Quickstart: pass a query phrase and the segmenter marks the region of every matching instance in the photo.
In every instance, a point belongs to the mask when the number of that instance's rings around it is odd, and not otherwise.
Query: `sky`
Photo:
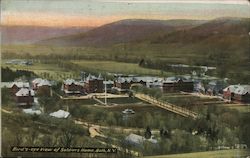
[[[172,19],[214,19],[220,17],[246,17],[250,18],[250,3],[246,0],[2,0],[1,9],[1,25],[25,25],[48,26],[64,27],[75,26],[81,26],[96,27],[108,23],[124,19],[159,19],[163,20]]]

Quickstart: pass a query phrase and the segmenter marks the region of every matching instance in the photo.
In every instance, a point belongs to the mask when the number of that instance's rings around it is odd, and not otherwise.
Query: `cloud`
[[[54,13],[48,12],[50,13],[42,12],[3,12],[1,16],[1,24],[4,25],[21,25],[26,26],[24,25],[43,26],[49,26],[51,27],[55,26],[59,27],[80,26],[84,26],[93,27],[103,25],[103,24],[119,20],[122,17],[116,16],[109,16],[107,17],[91,16],[71,15]]]
[[[97,0],[101,2],[119,3],[151,3],[156,4],[171,3],[175,3],[192,4],[226,4],[243,5],[248,5],[250,4],[249,1],[245,0]]]

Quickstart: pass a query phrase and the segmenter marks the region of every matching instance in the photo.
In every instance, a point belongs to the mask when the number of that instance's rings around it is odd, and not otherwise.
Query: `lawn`
[[[113,98],[107,99],[107,102],[113,104],[136,104],[144,102],[136,98],[132,98],[128,97],[130,98]],[[106,100],[104,99],[98,99],[104,102]]]
[[[250,113],[250,104],[244,104],[246,105],[240,104],[225,104],[222,106],[228,107],[228,108],[237,110],[242,113]]]
[[[1,66],[4,67],[8,67],[13,70],[23,70],[32,71],[39,76],[50,79],[55,80],[62,80],[68,78],[79,78],[80,76],[80,75],[73,71],[69,71],[63,68],[62,68],[55,64],[51,64],[37,63],[36,62],[32,65],[29,66],[21,65],[6,64],[4,63],[8,60],[2,60]],[[47,75],[44,74],[46,73]]]
[[[196,96],[179,94],[175,94],[171,95],[167,94],[164,93],[160,99],[160,100],[165,101],[169,103],[171,103],[175,105],[180,106],[184,108],[186,108],[197,112],[201,112],[200,111],[204,106],[209,105],[215,105],[220,104],[220,101],[218,99],[214,98],[201,98]]]
[[[32,71],[39,76],[55,80],[60,80],[68,78],[80,78],[80,74],[78,72],[81,70],[95,74],[104,73],[109,73],[107,72],[114,73],[133,74],[142,75],[163,76],[170,76],[174,74],[168,72],[164,72],[159,70],[144,68],[143,68],[137,65],[139,64],[128,63],[109,61],[98,61],[76,60],[78,61],[72,60],[71,63],[79,65],[79,69],[71,70],[64,68],[60,67],[56,64],[49,64],[34,62],[33,65],[28,66],[22,65],[18,65],[8,64],[4,63],[8,60],[2,60],[2,62],[1,66],[4,67],[8,67],[14,70],[27,70]],[[48,74],[48,76],[44,76],[44,72]]]
[[[156,156],[151,156],[145,158],[236,158],[241,157],[245,158],[250,155],[250,151],[248,150],[238,150],[234,149],[236,150],[224,150],[218,151],[200,152],[193,153],[181,154],[168,155]]]
[[[149,69],[140,67],[138,64],[131,63],[127,63],[110,61],[93,61],[81,60],[79,61],[72,61],[72,63],[79,65],[82,69],[95,72],[107,72],[114,73],[133,74],[149,75],[160,76],[169,76],[173,75],[172,73],[160,71],[161,70]]]

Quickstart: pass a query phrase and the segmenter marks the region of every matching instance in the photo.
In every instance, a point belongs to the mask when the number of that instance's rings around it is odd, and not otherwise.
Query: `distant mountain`
[[[147,39],[151,39],[152,37],[156,37],[164,33],[168,33],[174,31],[185,28],[189,28],[203,23],[206,21],[188,20],[153,20],[131,19],[123,20],[116,22],[104,25],[100,27],[91,30],[85,33],[55,38],[50,39],[41,41],[36,44],[45,45],[52,45],[75,46],[106,46],[121,43],[125,43],[143,40]]]
[[[1,26],[2,42],[2,44],[30,44],[46,39],[55,37],[68,35],[82,33],[88,31],[93,28],[85,27],[70,27],[66,28],[54,27],[34,26]]]
[[[212,20],[208,22],[193,28],[187,30],[183,30],[170,33],[171,34],[166,34],[151,40],[154,43],[186,43],[186,44],[190,43],[201,42],[205,40],[213,42],[219,42],[214,40],[217,39],[217,40],[225,38],[225,40],[231,37],[235,36],[235,38],[239,38],[244,36],[247,37],[250,30],[250,19],[246,18],[217,18],[219,19]]]

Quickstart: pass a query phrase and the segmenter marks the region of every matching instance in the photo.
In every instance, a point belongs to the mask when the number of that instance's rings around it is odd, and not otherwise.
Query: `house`
[[[187,92],[193,92],[194,90],[194,83],[191,79],[183,77],[170,77],[163,81],[163,83],[162,88],[163,92],[168,93],[178,92],[182,91]]]
[[[42,80],[41,82],[36,85],[36,87],[37,91],[36,91],[38,95],[49,96],[51,96],[51,83],[47,80]]]
[[[145,137],[135,134],[132,133],[126,137],[125,140],[126,141],[130,144],[133,145],[138,146],[142,146],[145,141],[147,141],[153,144],[157,144],[158,142],[157,140],[153,138],[153,135],[150,139],[146,139]]]
[[[132,133],[126,137],[125,140],[126,141],[130,144],[137,146],[142,145],[146,139],[142,136],[135,134]]]
[[[84,87],[84,83],[75,81],[74,79],[68,79],[64,81],[62,86],[62,90],[63,90],[65,94],[70,95],[80,94],[84,94],[85,92]]]
[[[223,98],[228,100],[233,101],[245,102],[249,103],[250,101],[250,85],[231,85],[229,86],[224,89],[223,90]]]
[[[22,88],[15,94],[17,105],[20,106],[30,106],[34,104],[34,95],[35,95],[33,90],[28,88]]]
[[[33,90],[37,90],[37,85],[44,80],[41,78],[37,78],[32,81],[32,86]]]
[[[27,82],[1,82],[1,87],[4,88],[4,87],[10,89],[11,95],[14,96],[15,96],[16,93],[22,88],[29,88],[29,83]]]
[[[36,110],[29,108],[31,109],[23,109],[23,112],[27,114],[36,115],[40,115],[42,113],[41,110]]]
[[[37,91],[36,92],[36,94],[46,96],[51,96],[51,84],[48,80],[40,78],[37,78],[32,81],[32,86],[33,90]]]
[[[117,90],[121,92],[125,92],[129,90],[132,82],[131,83],[131,78],[127,77],[118,77],[114,82],[114,86]]]
[[[98,77],[97,77],[90,74],[89,74],[85,81],[84,82],[84,89],[85,89],[87,93],[103,93],[104,91],[103,77],[102,77],[100,73]]]
[[[48,114],[53,117],[60,118],[65,118],[65,119],[69,117],[70,115],[70,113],[66,111],[62,110],[58,110],[58,111]]]

